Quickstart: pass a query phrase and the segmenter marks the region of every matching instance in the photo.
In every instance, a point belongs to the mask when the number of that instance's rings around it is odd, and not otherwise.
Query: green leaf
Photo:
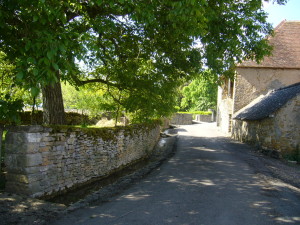
[[[32,42],[28,41],[25,46],[25,50],[28,51],[29,50],[31,46],[31,43]]]
[[[38,20],[39,17],[36,15],[34,15],[33,18],[33,22],[39,21]]]
[[[60,46],[59,44],[59,48],[61,52],[65,52],[65,45],[61,44]]]
[[[39,71],[35,68],[34,67],[33,72],[34,76],[37,76],[39,73]]]
[[[55,63],[53,61],[52,66],[53,66],[55,70],[59,70],[59,66]]]
[[[41,21],[42,25],[45,25],[47,23],[46,18],[45,20],[42,16]]]
[[[103,0],[98,0],[95,2],[99,5],[101,5],[103,2]]]
[[[47,54],[48,59],[51,60],[53,56],[53,52],[52,51],[48,51]]]
[[[31,95],[34,97],[38,96],[38,95],[40,91],[40,89],[36,87],[32,87],[30,91],[31,91]]]
[[[27,58],[27,63],[34,63],[34,58],[30,57]]]
[[[50,60],[49,62],[48,58],[44,58],[44,62],[48,67],[50,64]]]
[[[16,76],[17,80],[19,80],[19,81],[23,79],[24,75],[24,73],[22,72],[18,72]]]

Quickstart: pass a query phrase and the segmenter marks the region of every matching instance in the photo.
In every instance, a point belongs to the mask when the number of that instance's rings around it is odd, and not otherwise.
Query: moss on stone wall
[[[124,137],[128,136],[132,137],[140,132],[149,132],[153,129],[161,124],[161,120],[155,120],[147,123],[135,124],[133,124],[128,126],[124,126],[97,128],[85,128],[73,126],[63,125],[49,125],[44,127],[50,128],[52,129],[51,133],[55,134],[53,133],[65,132],[69,134],[73,132],[77,132],[75,133],[81,132],[88,135],[88,136],[95,137],[99,137],[103,139],[105,141],[116,141],[116,137],[122,130],[124,133]]]

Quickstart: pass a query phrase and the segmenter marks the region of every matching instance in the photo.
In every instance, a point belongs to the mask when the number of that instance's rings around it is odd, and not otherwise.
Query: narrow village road
[[[188,126],[180,126],[178,133],[177,152],[171,159],[149,175],[135,184],[118,196],[114,197],[107,202],[74,211],[52,224],[74,225],[79,224],[90,225],[94,224],[117,225],[157,225],[164,224],[181,225],[185,224],[190,225],[251,225],[284,224],[300,224],[300,190],[279,180],[266,178],[259,173],[256,167],[255,158],[251,158],[249,151],[249,146],[235,142],[221,135],[216,129],[215,124],[197,124]]]

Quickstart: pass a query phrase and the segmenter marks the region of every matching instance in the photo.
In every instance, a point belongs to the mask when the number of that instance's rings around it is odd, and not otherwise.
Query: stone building
[[[300,112],[299,103],[299,94],[296,87],[299,87],[300,77],[300,21],[282,21],[275,29],[275,33],[273,37],[267,38],[273,47],[272,55],[264,58],[263,62],[259,64],[253,61],[246,61],[236,66],[236,76],[234,82],[228,80],[219,91],[218,102],[218,111],[217,124],[222,131],[232,133],[232,136],[238,140],[251,142],[263,147],[278,149],[280,150],[280,143],[270,145],[265,143],[273,142],[280,133],[283,136],[289,135],[292,137],[292,133],[299,132],[299,116]],[[271,96],[275,95],[279,96],[287,90],[291,90],[295,91],[288,98],[280,102],[279,106],[271,112],[267,110],[278,103]],[[254,119],[249,119],[248,115],[246,110],[255,109],[265,111],[266,117],[261,117]],[[280,131],[276,128],[275,124],[272,124],[271,120],[276,121],[281,121]],[[269,127],[263,132],[257,128],[262,126]],[[257,111],[251,111],[251,114],[257,114]],[[290,144],[296,148],[296,143]],[[287,126],[290,122],[294,126]],[[299,144],[299,136],[294,138],[298,138],[298,146]],[[283,143],[291,139],[287,138]],[[268,102],[263,108],[262,105]],[[256,105],[253,109],[250,107]],[[246,115],[244,118],[240,115]],[[265,138],[267,141],[261,141]],[[298,126],[297,130],[294,125]],[[249,138],[255,136],[257,138]],[[260,104],[259,107],[255,104]],[[286,143],[283,145],[290,145]]]
[[[232,133],[232,137],[237,140],[255,145],[263,149],[280,151],[280,155],[284,155],[291,159],[300,160],[300,83],[299,83],[275,90],[270,92],[264,96],[255,100],[235,114],[233,119]]]

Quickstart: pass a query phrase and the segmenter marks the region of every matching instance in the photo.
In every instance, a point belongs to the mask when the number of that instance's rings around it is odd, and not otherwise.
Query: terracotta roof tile
[[[273,47],[273,51],[271,56],[265,57],[263,61],[259,64],[253,61],[246,61],[238,65],[237,67],[253,67],[276,68],[281,68],[300,69],[300,21],[288,21],[284,20],[276,27],[274,31],[275,33],[274,37],[268,37],[270,43]]]

